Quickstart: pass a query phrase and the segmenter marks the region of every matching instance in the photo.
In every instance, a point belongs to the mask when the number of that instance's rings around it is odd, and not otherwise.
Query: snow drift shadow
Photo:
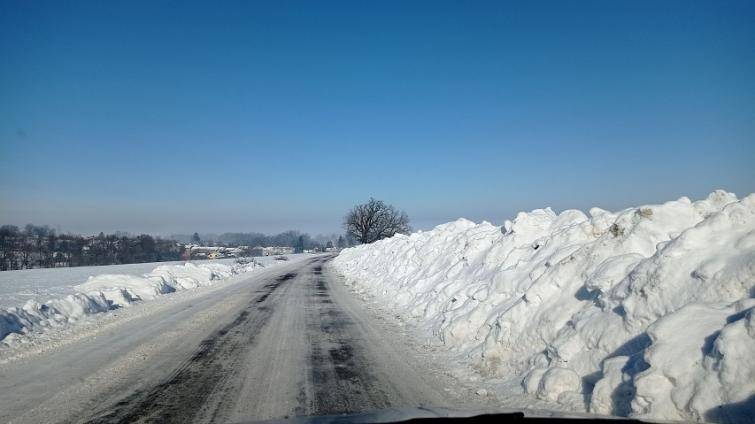
[[[706,421],[721,423],[734,423],[739,424],[752,423],[753,419],[755,416],[755,394],[740,402],[723,405],[708,410],[705,414]]]

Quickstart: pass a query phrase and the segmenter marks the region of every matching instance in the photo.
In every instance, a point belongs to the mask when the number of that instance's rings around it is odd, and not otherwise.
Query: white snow
[[[160,265],[183,265],[187,261],[172,261],[170,262],[159,262],[98,266],[33,269],[6,271],[0,272],[0,308],[7,308],[22,305],[29,300],[34,300],[41,302],[75,293],[75,286],[85,281],[91,276],[103,274],[122,274],[140,276],[151,271]],[[234,263],[235,259],[201,260],[189,261],[194,264],[219,263],[228,265]],[[258,258],[259,261],[265,258]]]
[[[755,194],[739,200],[731,193],[717,191],[694,203],[687,198],[613,212],[592,208],[587,215],[577,209],[556,213],[549,208],[520,214],[500,227],[461,219],[425,232],[403,235],[343,251],[333,264],[354,288],[381,301],[388,308],[415,323],[455,351],[491,382],[516,378],[525,394],[575,410],[652,419],[749,422],[755,417],[755,321]]]
[[[258,267],[276,262],[273,258],[257,258],[252,263],[238,264],[231,260],[160,264],[161,263],[90,267],[85,269],[67,268],[0,272],[3,290],[0,294],[0,305],[7,305],[9,301],[24,297],[17,292],[33,297],[21,305],[0,307],[0,347],[15,347],[28,342],[27,338],[37,336],[52,328],[64,327],[86,319],[90,316],[129,306],[135,302],[148,301],[165,294],[207,286],[235,275],[252,271]],[[72,278],[85,278],[83,273],[91,273],[108,272],[91,276],[82,284],[70,284]],[[140,275],[132,272],[149,266],[153,270]],[[52,297],[43,301],[46,295]],[[111,273],[120,271],[130,273]]]

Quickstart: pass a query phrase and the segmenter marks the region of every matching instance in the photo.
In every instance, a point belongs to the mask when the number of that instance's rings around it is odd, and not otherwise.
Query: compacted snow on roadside
[[[88,267],[82,269],[72,268],[7,271],[2,273],[3,290],[0,294],[0,348],[13,348],[29,343],[31,338],[38,337],[45,332],[87,320],[91,315],[104,313],[126,307],[136,302],[148,301],[165,294],[211,285],[235,275],[245,273],[275,262],[274,258],[265,257],[239,263],[233,260],[160,263]],[[31,300],[17,306],[8,306],[9,301],[31,295]],[[87,279],[76,284],[71,281],[78,277],[84,279],[86,274],[90,275]],[[151,269],[148,273],[138,273],[138,270]]]
[[[755,417],[755,197],[754,193],[740,200],[734,194],[718,191],[695,203],[687,198],[612,212],[593,207],[588,214],[572,209],[557,214],[549,208],[523,213],[499,226],[460,219],[426,231],[395,237],[345,250],[334,261],[334,266],[356,290],[380,300],[383,305],[436,337],[490,381],[506,381],[496,386],[505,391],[515,387],[534,398],[573,410],[660,420],[751,422]]]

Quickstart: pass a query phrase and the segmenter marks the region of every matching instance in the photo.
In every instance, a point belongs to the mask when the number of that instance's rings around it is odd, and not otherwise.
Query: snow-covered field
[[[75,286],[85,281],[90,277],[103,274],[120,274],[138,276],[148,273],[160,265],[183,265],[187,261],[173,261],[117,265],[58,268],[32,269],[0,272],[0,308],[7,308],[22,305],[31,299],[40,302],[50,299],[75,293]],[[194,260],[189,262],[198,265],[205,263],[219,263],[229,265],[233,264],[236,259],[218,259],[216,260]]]
[[[52,330],[87,321],[92,315],[104,313],[126,307],[136,302],[148,301],[165,294],[207,286],[226,280],[232,276],[249,272],[261,267],[273,265],[277,262],[273,257],[263,257],[246,264],[237,264],[233,258],[209,261],[167,262],[104,266],[6,271],[0,273],[0,349],[21,347],[26,344],[34,344],[34,338]]]
[[[333,264],[355,289],[372,298],[448,346],[502,392],[516,387],[533,397],[569,409],[664,420],[752,422],[755,416],[755,194],[739,200],[731,193],[717,191],[695,203],[686,198],[614,212],[593,208],[588,214],[572,209],[556,214],[550,208],[519,214],[501,227],[462,219],[407,236],[402,235],[343,251]]]

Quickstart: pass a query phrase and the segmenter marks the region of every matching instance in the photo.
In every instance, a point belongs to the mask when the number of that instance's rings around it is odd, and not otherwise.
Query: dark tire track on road
[[[268,298],[282,286],[296,277],[297,273],[287,273],[264,285],[233,321],[227,324],[202,341],[198,348],[190,358],[177,369],[169,379],[149,390],[135,392],[88,422],[95,423],[170,422],[187,422],[194,421],[201,416],[214,421],[223,409],[233,386],[230,382],[239,363],[244,357],[243,352],[254,344],[256,337],[268,322],[273,313],[274,303],[267,305]]]
[[[309,382],[312,387],[313,398],[308,400],[308,406],[313,415],[331,415],[387,408],[392,406],[388,396],[377,386],[372,383],[378,379],[369,372],[369,362],[358,342],[351,319],[338,308],[331,298],[327,281],[322,277],[322,268],[317,266],[314,270],[315,278],[309,287],[311,303],[308,308],[308,329],[310,342],[309,367],[310,371]]]

